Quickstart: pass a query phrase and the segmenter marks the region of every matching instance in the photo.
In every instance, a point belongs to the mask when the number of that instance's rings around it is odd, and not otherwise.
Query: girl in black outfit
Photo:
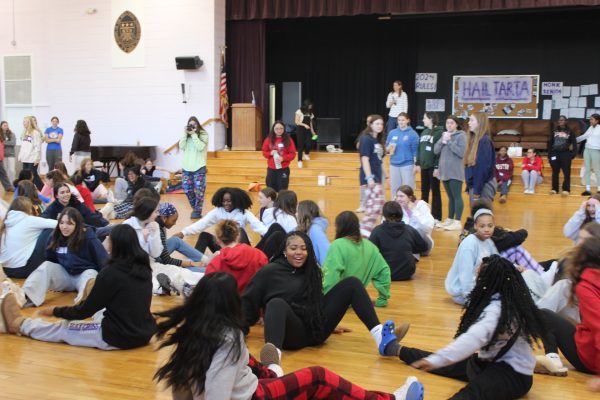
[[[150,307],[152,296],[152,272],[148,255],[140,246],[135,230],[130,225],[117,225],[111,232],[109,249],[111,256],[108,265],[99,272],[94,285],[87,299],[78,305],[71,307],[51,307],[40,310],[38,315],[62,318],[68,321],[50,322],[39,319],[33,319],[23,316],[14,294],[10,293],[4,297],[1,307],[3,319],[6,323],[5,329],[8,333],[17,334],[48,342],[63,342],[76,346],[93,347],[103,350],[129,349],[147,345],[156,330],[156,323],[150,312]],[[104,314],[90,322],[83,320],[92,316],[104,308]]]
[[[74,162],[75,165],[80,165],[83,160],[91,157],[91,139],[90,137],[91,133],[88,127],[86,122],[83,120],[78,120],[74,129],[74,135],[72,145],[70,152],[70,161]]]
[[[259,270],[247,286],[242,299],[244,314],[246,318],[244,332],[248,333],[250,327],[258,321],[261,309],[264,309],[264,333],[265,341],[273,344],[278,348],[293,350],[321,344],[329,337],[343,317],[350,305],[371,334],[383,356],[386,345],[396,340],[393,331],[394,322],[388,321],[382,325],[376,315],[372,301],[361,282],[355,277],[346,278],[333,287],[327,294],[323,296],[322,275],[321,270],[317,263],[310,238],[304,233],[296,231],[286,235],[282,254],[279,258]]]
[[[567,121],[567,116],[561,115],[558,120],[557,125],[551,133],[548,148],[548,156],[552,170],[552,186],[551,195],[557,194],[559,189],[559,178],[560,170],[563,171],[564,180],[562,186],[562,196],[568,196],[570,192],[571,161],[577,155],[577,145],[575,133],[566,125]]]
[[[316,140],[316,135],[314,129],[313,122],[314,116],[313,112],[314,106],[311,100],[306,99],[300,108],[296,111],[295,115],[296,133],[298,157],[298,165],[301,169],[303,160],[310,160],[309,154],[311,149],[312,139]]]

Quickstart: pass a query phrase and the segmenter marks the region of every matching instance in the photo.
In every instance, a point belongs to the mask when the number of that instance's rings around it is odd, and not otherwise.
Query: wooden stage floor
[[[154,372],[167,356],[166,351],[155,352],[155,344],[138,350],[108,352],[59,344],[45,343],[27,338],[0,334],[0,399],[170,399],[170,392],[151,380]],[[432,256],[421,258],[413,281],[392,283],[392,298],[386,308],[377,309],[380,320],[411,321],[411,329],[404,341],[405,345],[435,350],[446,344],[453,336],[459,320],[460,308],[451,302],[444,290],[444,280],[457,246],[458,232],[437,232],[433,234],[435,245]],[[293,352],[285,351],[283,357],[283,367],[287,371],[313,365],[322,365],[367,388],[392,391],[402,384],[407,375],[415,375],[425,383],[426,399],[446,399],[461,387],[463,383],[414,370],[396,359],[380,357],[370,335],[350,310],[343,321],[343,325],[352,328],[354,332],[332,336],[323,346]],[[562,236],[562,226],[583,200],[578,195],[565,198],[543,194],[526,196],[516,191],[503,206],[495,202],[497,224],[514,229],[524,227],[530,231],[525,246],[538,260],[553,258],[570,247],[571,243]],[[570,400],[594,398],[585,388],[587,376],[570,370],[568,378],[560,378],[535,375],[533,388],[526,398],[540,400]],[[300,199],[313,199],[318,203],[332,224],[338,212],[345,210],[354,210],[358,204],[358,191],[352,196],[311,188],[298,193]],[[171,234],[189,223],[189,207],[183,195],[167,195],[162,198],[176,204],[182,216]],[[253,328],[247,342],[252,353],[257,354],[263,343],[262,327],[258,326]],[[46,305],[71,305],[74,294],[49,293]],[[181,302],[178,297],[154,297],[152,308],[155,312]],[[206,204],[210,204],[210,198],[217,187],[209,187]],[[26,314],[35,315],[35,309],[26,309]],[[579,187],[574,187],[573,192],[580,192]],[[328,234],[333,237],[333,226]]]

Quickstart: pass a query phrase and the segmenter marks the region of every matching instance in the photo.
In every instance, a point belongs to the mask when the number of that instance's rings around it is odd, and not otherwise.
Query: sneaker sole
[[[270,343],[266,343],[261,350],[260,355],[260,363],[266,366],[273,364],[280,365],[280,358],[276,346]]]
[[[568,374],[568,368],[564,367],[556,370],[557,371],[552,371],[542,365],[541,365],[534,367],[534,373],[539,374],[552,376],[561,377],[566,377]]]
[[[423,400],[424,398],[424,385],[420,382],[412,382],[407,391],[405,399],[408,400]]]

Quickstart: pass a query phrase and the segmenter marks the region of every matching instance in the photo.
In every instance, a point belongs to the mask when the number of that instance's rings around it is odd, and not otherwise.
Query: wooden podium
[[[259,150],[262,145],[262,112],[259,107],[248,103],[237,103],[232,105],[232,151],[243,150]]]

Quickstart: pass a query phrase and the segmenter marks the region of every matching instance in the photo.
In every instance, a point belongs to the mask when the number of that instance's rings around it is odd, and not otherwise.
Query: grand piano
[[[93,161],[98,161],[103,163],[103,167],[110,177],[112,171],[116,169],[117,175],[121,174],[119,162],[127,152],[131,151],[136,154],[136,156],[142,159],[151,158],[149,159],[156,160],[156,146],[117,145],[109,145],[107,146],[91,146],[91,157]]]

